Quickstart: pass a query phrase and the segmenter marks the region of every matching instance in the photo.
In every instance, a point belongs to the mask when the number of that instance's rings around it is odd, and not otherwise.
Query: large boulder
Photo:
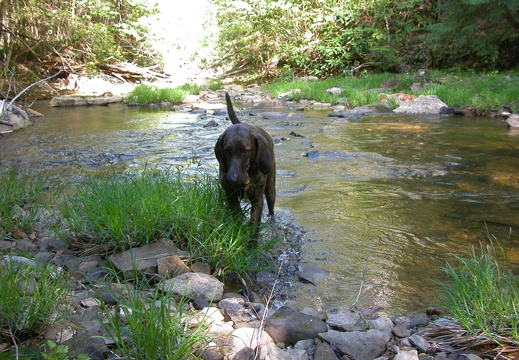
[[[14,131],[32,125],[32,121],[28,112],[22,108],[14,104],[10,104],[8,108],[4,109],[5,104],[3,100],[0,100],[0,107],[3,111],[0,112],[0,134]]]
[[[435,95],[422,95],[410,101],[405,102],[401,102],[399,107],[393,110],[396,113],[421,114],[428,115],[436,115],[445,114],[449,112],[451,108],[442,101]]]

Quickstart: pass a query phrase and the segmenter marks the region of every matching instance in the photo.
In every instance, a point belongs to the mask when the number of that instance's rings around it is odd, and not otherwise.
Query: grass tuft
[[[62,212],[65,220],[69,226],[74,244],[85,252],[111,252],[115,250],[122,251],[160,239],[169,239],[175,242],[178,247],[186,250],[194,257],[205,261],[214,268],[244,272],[248,270],[254,257],[264,249],[259,247],[251,251],[249,244],[253,230],[239,218],[232,217],[228,212],[223,191],[215,178],[203,173],[188,176],[181,168],[169,169],[148,168],[141,172],[132,171],[125,174],[107,173],[103,175],[88,176],[70,195],[64,197]]]
[[[445,295],[444,300],[446,309],[455,316],[470,333],[474,334],[478,331],[484,334],[489,338],[500,344],[502,338],[510,338],[519,345],[519,279],[507,269],[503,263],[499,261],[497,250],[493,245],[481,245],[478,252],[473,247],[468,258],[458,258],[458,267],[447,265],[443,270],[452,282],[442,285]]]
[[[194,84],[185,84],[181,86],[173,88],[160,88],[155,86],[141,85],[136,86],[128,97],[127,102],[133,103],[146,104],[159,103],[162,101],[168,101],[172,103],[181,103],[185,97],[190,94],[197,94],[201,91],[202,87]]]
[[[176,304],[173,294],[169,293],[161,294],[156,289],[152,295],[146,292],[128,291],[129,297],[115,310],[103,305],[102,310],[107,320],[103,324],[104,329],[115,342],[116,347],[122,356],[127,359],[153,359],[178,360],[198,358],[199,354],[208,341],[205,334],[206,326],[202,323],[190,328],[188,321],[189,317],[187,300],[183,297]]]
[[[0,263],[0,338],[10,343],[13,338],[18,344],[45,332],[52,324],[62,319],[65,312],[62,308],[68,293],[68,285],[64,275],[49,266],[44,268],[38,267],[18,261],[15,257],[4,256]]]
[[[38,218],[40,208],[39,204],[43,193],[47,185],[47,181],[45,177],[39,176],[34,177],[26,171],[10,167],[0,171],[0,184],[2,184],[2,191],[0,191],[0,238],[3,238],[11,232],[18,229],[25,231],[30,230]]]

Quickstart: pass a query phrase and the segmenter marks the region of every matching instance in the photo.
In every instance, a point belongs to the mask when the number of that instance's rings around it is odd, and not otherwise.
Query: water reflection
[[[352,121],[329,118],[326,112],[309,112],[297,122],[253,120],[263,126],[277,139],[276,152],[278,171],[278,206],[293,211],[297,223],[312,231],[304,248],[304,260],[331,272],[330,278],[315,286],[303,285],[295,291],[295,305],[305,306],[310,303],[327,308],[350,305],[359,299],[358,306],[377,305],[385,307],[388,313],[394,315],[439,303],[436,282],[444,280],[438,268],[458,255],[466,255],[469,248],[490,237],[497,239],[504,246],[511,266],[519,266],[519,137],[512,135],[498,120],[443,117],[381,116]],[[217,138],[227,124],[221,117],[219,127],[205,128],[207,121],[194,115],[165,112],[153,112],[121,106],[53,109],[43,105],[39,110],[46,114],[47,119],[26,130],[0,137],[0,150],[4,163],[17,163],[35,169],[48,169],[63,176],[80,171],[96,171],[115,164],[125,167],[139,167],[147,165],[168,166],[196,161],[200,169],[215,174],[216,162],[212,149]],[[313,157],[301,156],[309,151],[317,151]]]

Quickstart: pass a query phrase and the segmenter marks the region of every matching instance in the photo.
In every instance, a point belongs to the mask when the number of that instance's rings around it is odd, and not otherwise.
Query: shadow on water
[[[439,268],[458,255],[467,255],[469,248],[493,237],[505,249],[508,263],[516,268],[519,264],[519,137],[513,136],[499,121],[490,119],[393,115],[368,117],[354,122],[327,117],[328,112],[306,112],[304,118],[297,120],[267,120],[245,117],[243,122],[253,122],[266,128],[276,140],[278,206],[292,211],[296,223],[311,231],[303,248],[305,261],[329,271],[331,276],[315,286],[304,284],[295,289],[295,304],[301,306],[311,304],[325,308],[348,307],[359,297],[358,306],[377,305],[386,308],[388,313],[394,315],[438,304],[437,281],[443,281]],[[195,162],[197,168],[215,174],[217,165],[212,149],[217,138],[228,124],[224,117],[215,118],[220,125],[216,127],[203,127],[209,120],[185,113],[159,112],[116,105],[108,107],[50,108],[41,103],[36,109],[46,114],[46,118],[30,128],[0,138],[0,153],[4,163],[14,163],[38,170],[42,169],[64,176],[76,175],[81,171],[96,171],[115,165],[123,167],[168,166]]]

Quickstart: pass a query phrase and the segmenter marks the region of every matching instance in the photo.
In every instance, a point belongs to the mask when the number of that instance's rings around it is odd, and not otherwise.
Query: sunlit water
[[[389,115],[368,117],[354,122],[327,117],[328,112],[305,112],[293,118],[282,120],[244,119],[265,127],[276,140],[278,206],[293,213],[295,222],[309,231],[304,248],[304,261],[330,271],[330,277],[315,285],[302,285],[295,290],[295,304],[299,306],[313,305],[327,309],[339,307],[378,305],[394,315],[421,309],[439,302],[438,282],[444,281],[440,268],[458,255],[465,256],[471,247],[492,239],[501,245],[512,268],[519,266],[519,138],[498,121],[487,118],[471,118]],[[38,171],[44,170],[66,177],[107,168],[113,165],[135,168],[197,163],[190,167],[216,174],[217,164],[212,150],[217,137],[229,123],[223,117],[215,118],[221,126],[204,128],[209,119],[181,113],[151,111],[118,105],[107,107],[53,108],[40,104],[35,108],[47,115],[30,128],[0,137],[0,153],[4,164],[15,163]],[[301,156],[310,151],[312,156]]]

